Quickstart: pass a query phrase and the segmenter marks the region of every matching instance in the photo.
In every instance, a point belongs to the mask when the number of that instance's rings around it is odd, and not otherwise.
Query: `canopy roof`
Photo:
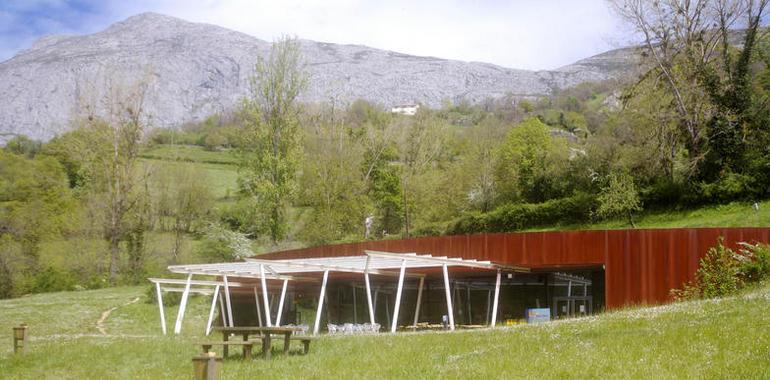
[[[272,260],[253,258],[247,258],[245,262],[181,265],[169,266],[168,270],[174,273],[206,275],[289,280],[298,279],[297,275],[306,273],[341,272],[397,275],[402,266],[407,269],[418,269],[448,267],[460,267],[519,272],[530,272],[527,268],[499,264],[488,261],[481,261],[473,259],[451,258],[444,256],[433,256],[429,254],[405,253],[396,253],[373,251],[365,251],[365,255],[355,256],[342,256],[318,258],[284,259]]]

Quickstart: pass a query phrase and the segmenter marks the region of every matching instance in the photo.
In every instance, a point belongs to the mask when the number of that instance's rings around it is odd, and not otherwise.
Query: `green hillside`
[[[235,357],[224,362],[223,378],[563,378],[763,378],[769,377],[770,317],[770,286],[766,285],[732,298],[674,304],[651,308],[637,308],[608,313],[599,316],[535,325],[525,325],[489,330],[446,333],[404,333],[373,336],[324,337],[314,343],[308,356],[297,355],[297,346],[287,358],[277,353],[271,361],[260,359],[244,362]],[[146,286],[77,292],[51,293],[0,301],[0,340],[7,343],[0,348],[0,372],[4,378],[35,379],[107,379],[130,378],[154,379],[189,378],[192,372],[191,357],[200,350],[193,343],[201,340],[208,299],[192,298],[181,336],[161,336],[156,305],[147,303]],[[11,348],[11,327],[23,322],[29,323],[32,338],[28,353],[14,357]],[[96,326],[104,311],[117,306],[103,321],[103,335]],[[176,307],[166,307],[167,321],[172,325]]]

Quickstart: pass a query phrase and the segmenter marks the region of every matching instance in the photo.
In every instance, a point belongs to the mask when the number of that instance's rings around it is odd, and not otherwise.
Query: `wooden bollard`
[[[22,324],[17,327],[13,327],[14,339],[14,353],[22,352],[23,353],[26,349],[28,337],[28,324]]]
[[[193,363],[194,375],[194,380],[219,380],[220,378],[222,358],[216,356],[215,352],[209,352],[192,358]]]

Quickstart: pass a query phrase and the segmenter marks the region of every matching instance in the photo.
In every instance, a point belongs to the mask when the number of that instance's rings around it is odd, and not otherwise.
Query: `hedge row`
[[[472,213],[461,217],[448,227],[447,234],[466,234],[486,232],[508,232],[547,225],[559,224],[582,223],[586,222],[590,217],[597,204],[595,196],[584,193],[578,193],[571,197],[551,200],[543,203],[535,204],[517,204],[505,205],[487,213]]]

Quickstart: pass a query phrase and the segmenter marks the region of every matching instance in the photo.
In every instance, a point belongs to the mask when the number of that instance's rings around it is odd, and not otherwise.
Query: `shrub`
[[[758,282],[770,277],[770,247],[743,243],[743,249],[737,252],[724,246],[722,237],[719,237],[716,246],[709,249],[705,257],[701,259],[694,280],[686,284],[680,289],[672,289],[671,294],[674,299],[679,300],[720,297],[733,294],[748,283]]]
[[[221,148],[227,144],[226,138],[221,134],[217,132],[212,132],[205,136],[203,143],[204,148],[209,151],[215,151]]]
[[[536,204],[511,204],[502,206],[488,213],[469,213],[455,221],[449,228],[447,232],[451,234],[465,234],[485,232],[507,232],[556,223],[575,223],[584,222],[590,218],[592,211],[596,206],[596,198],[589,194],[579,193],[571,197],[551,200]]]
[[[741,263],[740,272],[743,279],[746,283],[758,282],[770,278],[770,246],[757,244],[754,245],[746,243],[740,245],[744,248],[740,251],[746,259]]]
[[[162,294],[163,306],[178,306],[181,301],[181,293],[177,292],[165,292]],[[145,292],[147,304],[157,304],[157,292],[155,284],[151,284]]]
[[[74,290],[75,282],[73,278],[70,274],[49,266],[35,275],[30,288],[28,292],[37,293]]]
[[[230,261],[254,255],[251,249],[251,241],[242,233],[231,231],[224,226],[217,223],[211,223],[206,230],[204,238],[198,248],[197,253],[205,260],[209,262],[215,262]]]

